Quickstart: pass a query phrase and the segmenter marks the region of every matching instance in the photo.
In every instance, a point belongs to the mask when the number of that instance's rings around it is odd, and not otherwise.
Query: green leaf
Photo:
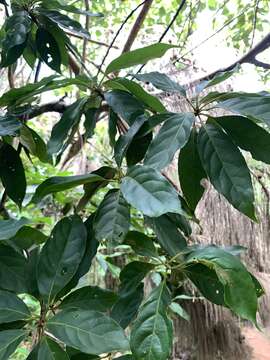
[[[183,86],[180,85],[176,82],[169,78],[166,74],[157,72],[149,72],[151,73],[139,74],[134,74],[133,76],[138,80],[143,82],[150,83],[155,87],[165,92],[179,93],[183,96],[186,96],[186,92]]]
[[[133,261],[124,267],[120,274],[120,279],[121,283],[120,290],[120,295],[123,296],[127,296],[133,293],[134,289],[138,287],[143,279],[144,279],[149,272],[154,269],[154,265],[149,263],[137,261]]]
[[[57,42],[50,32],[43,28],[38,28],[37,32],[36,33],[36,42],[37,50],[40,56],[41,60],[45,62],[50,68],[58,72],[59,73],[61,73],[61,53]]]
[[[160,286],[154,289],[139,310],[139,314],[131,330],[130,346],[135,359],[142,360],[167,360],[170,355],[173,342],[173,329],[171,320],[168,317],[166,312],[167,308],[171,301],[169,292],[163,281]]]
[[[7,136],[5,135],[15,136],[18,134],[18,130],[21,128],[22,124],[17,118],[16,116],[7,114],[3,116],[0,116],[0,136]]]
[[[143,160],[145,156],[147,150],[152,140],[152,133],[149,133],[143,137],[135,136],[128,147],[126,154],[126,159],[128,167],[135,165]],[[141,130],[144,127],[142,126]]]
[[[35,228],[33,228],[26,226],[22,226],[16,233],[13,237],[9,238],[9,245],[13,244],[19,248],[22,249],[26,250],[30,249],[33,245],[39,245],[43,243],[47,240],[47,236],[42,233],[42,232]]]
[[[0,240],[4,240],[12,238],[22,227],[30,222],[29,220],[25,218],[22,218],[18,220],[13,219],[5,220],[0,220]]]
[[[218,123],[222,127],[238,146],[244,150],[249,151],[254,159],[261,161],[265,163],[270,164],[270,134],[261,127],[257,125],[251,120],[247,118],[239,116],[225,116],[214,118]]]
[[[2,289],[11,291],[19,294],[28,292],[28,286],[26,273],[27,271],[27,261],[25,257],[14,250],[11,247],[0,245],[0,288]]]
[[[0,360],[6,360],[10,359],[10,356],[14,353],[16,349],[22,341],[23,341],[27,334],[24,330],[20,330],[16,329],[18,330],[11,330],[1,331],[0,334]]]
[[[123,197],[122,193],[116,189],[112,189],[106,194],[97,211],[94,224],[95,235],[98,241],[106,240],[113,244],[118,244],[122,242],[126,235],[129,229],[130,215],[130,210],[129,206]]]
[[[146,106],[156,112],[166,112],[166,108],[164,106],[157,97],[154,96],[145,91],[139,84],[131,80],[129,80],[125,78],[118,78],[111,80],[107,81],[105,85],[110,88],[113,89],[128,91],[134,95],[138,100],[143,102]]]
[[[232,69],[232,70],[224,72],[219,72],[210,80],[206,80],[199,83],[196,88],[197,92],[200,92],[209,87],[214,86],[226,80],[236,73],[239,69],[239,64]]]
[[[186,236],[190,236],[192,233],[192,229],[190,224],[186,216],[178,214],[177,214],[170,213],[166,215],[171,219],[169,220],[173,221],[177,228],[181,230]]]
[[[168,212],[172,212],[181,213],[182,211],[180,202],[176,191],[170,183],[154,169],[147,166],[141,166],[137,165],[130,168],[126,176],[122,179],[121,190],[126,201],[146,215],[152,217],[157,217]]]
[[[204,188],[201,184],[201,180],[207,177],[201,163],[197,147],[197,133],[196,129],[192,129],[192,131],[189,140],[180,152],[178,160],[178,170],[180,183],[183,194],[187,202],[193,211],[195,211],[196,207],[202,196],[204,192]]]
[[[190,321],[190,317],[189,315],[181,305],[175,302],[172,302],[170,305],[170,310],[172,311],[179,316],[184,319],[188,321]]]
[[[114,359],[115,360],[134,360],[134,357],[131,355],[123,355],[125,356],[121,356]]]
[[[123,119],[130,125],[131,123],[130,119],[133,114],[141,112],[142,114],[144,111],[144,105],[128,92],[120,90],[113,90],[109,92],[106,92],[104,95],[105,99],[111,109]]]
[[[8,323],[21,320],[25,320],[29,318],[31,314],[30,314],[29,310],[23,301],[18,297],[14,294],[6,291],[0,290],[0,323]]]
[[[105,312],[113,306],[117,299],[117,295],[112,291],[95,286],[86,286],[74,291],[70,294],[64,298],[60,306],[60,309],[76,308],[86,310],[93,310],[101,312]]]
[[[48,144],[48,150],[49,154],[55,154],[59,152],[64,148],[64,144],[68,137],[70,133],[72,128],[77,127],[81,118],[83,112],[83,108],[88,98],[85,97],[78,100],[68,107],[64,112],[59,122],[58,121],[52,130],[51,137]]]
[[[96,355],[119,350],[128,350],[129,346],[128,341],[122,329],[115,321],[101,313],[95,311],[75,309],[70,309],[61,311],[47,322],[47,328],[51,333],[67,345],[79,350],[88,354],[96,354]]]
[[[110,180],[114,178],[116,174],[116,169],[113,168],[108,166],[104,166],[92,172],[91,174],[100,176],[104,179],[103,181],[97,180],[99,181],[91,182],[84,184],[84,194],[82,198],[80,200],[78,205],[77,206],[77,211],[79,211],[85,207],[90,200],[91,198],[98,190],[107,186]]]
[[[180,149],[185,145],[189,138],[191,130],[192,125],[195,120],[194,113],[181,113],[172,115],[169,119],[167,119],[156,136],[152,141],[147,151],[144,162],[146,166],[147,165],[157,169],[162,169],[172,162],[172,160],[176,151]]]
[[[135,136],[138,132],[146,120],[146,118],[144,114],[137,114],[139,115],[134,114],[135,119],[132,123],[132,124],[126,133],[120,136],[117,141],[114,148],[114,154],[115,160],[119,168],[120,167],[121,167],[122,162],[125,155],[128,149],[128,148]]]
[[[202,164],[211,182],[218,192],[219,192],[238,210],[252,219],[256,221],[254,206],[254,195],[249,171],[244,158],[237,147],[221,128],[214,121],[208,122],[206,125],[200,129],[198,140],[198,149]]]
[[[38,186],[33,197],[31,201],[34,203],[40,202],[46,195],[63,191],[67,190],[71,188],[85,184],[98,182],[102,183],[105,179],[98,175],[89,173],[91,174],[80,175],[74,176],[58,176],[49,178],[42,183]]]
[[[61,13],[57,11],[53,10],[48,10],[46,9],[44,10],[40,8],[39,11],[47,17],[57,25],[67,29],[72,32],[81,36],[87,39],[90,39],[90,35],[87,30],[84,29],[80,23]]]
[[[152,228],[156,235],[158,241],[162,247],[169,255],[174,256],[178,254],[184,250],[187,244],[186,240],[172,219],[166,214],[156,218],[147,218],[146,223]]]
[[[158,254],[154,244],[151,238],[147,236],[143,233],[136,231],[129,231],[126,236],[124,243],[128,245],[133,249],[136,254],[143,256],[154,257],[154,258],[158,256]]]
[[[204,248],[200,248],[191,253],[187,258],[187,264],[201,264],[206,267],[215,272],[219,281],[223,285],[224,291],[224,303],[234,312],[241,317],[249,320],[256,324],[257,300],[256,290],[252,279],[249,273],[239,259],[240,258],[234,256],[215,246],[207,246]],[[206,285],[204,290],[208,291]],[[219,289],[215,292],[219,294]]]
[[[6,20],[5,26],[5,30],[6,34],[2,44],[2,56],[1,67],[6,67],[11,65],[16,62],[16,61],[22,54],[26,45],[27,36],[31,28],[31,21],[29,15],[26,11],[22,10],[23,11],[17,11],[11,16]]]
[[[27,360],[69,360],[69,357],[67,353],[54,341],[48,337],[43,337],[39,344],[32,351],[27,358]]]
[[[107,74],[118,71],[122,69],[145,63],[153,59],[162,57],[169,49],[177,47],[178,46],[167,44],[162,43],[158,43],[153,45],[148,46],[128,52],[121,55],[117,58],[112,61],[108,66],[105,72]]]
[[[25,196],[26,190],[26,181],[24,169],[23,164],[19,155],[17,151],[10,145],[6,143],[2,143],[0,146],[0,178],[9,198],[11,199],[20,207]]]
[[[248,117],[254,118],[266,124],[270,127],[270,97],[268,93],[264,94],[234,93],[225,94],[225,101],[222,97],[217,99],[218,103],[218,107],[228,110],[231,112],[239,114]],[[226,96],[229,98],[226,100]]]
[[[166,112],[168,113],[164,113],[155,115],[149,117],[142,127],[138,134],[138,136],[142,137],[152,132],[156,126],[158,126],[165,121],[171,117],[175,115],[175,113],[174,113]]]
[[[119,298],[113,307],[111,313],[111,317],[124,329],[131,323],[136,316],[144,296],[144,287],[143,283],[140,283],[139,286],[135,287],[131,293],[127,295],[121,296]]]
[[[80,218],[76,215],[68,218],[64,218],[59,222],[55,226],[50,237],[47,241],[42,249],[37,267],[38,286],[40,293],[49,304],[72,278],[76,272],[83,257],[86,245],[86,230]]]

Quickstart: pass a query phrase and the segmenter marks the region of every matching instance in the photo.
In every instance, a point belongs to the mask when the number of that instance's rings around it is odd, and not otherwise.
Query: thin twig
[[[254,9],[253,26],[252,37],[251,42],[250,49],[252,49],[254,42],[255,35],[257,23],[257,19],[259,6],[260,0],[254,0],[254,5],[255,3]]]
[[[117,31],[105,54],[103,58],[99,69],[96,76],[97,78],[100,73],[100,70],[103,66],[106,60],[109,53],[115,42],[121,31],[125,25],[128,21],[133,15],[147,0],[144,0],[143,2],[139,4],[136,8],[133,9],[125,19]]]
[[[86,38],[84,38],[83,43],[82,60],[82,62],[85,62],[87,54],[87,46],[88,42]],[[85,29],[88,33],[89,32],[90,20],[90,18],[87,14],[86,16]],[[89,0],[84,0],[85,2],[85,10],[88,11],[89,11],[90,7],[89,4]]]
[[[66,34],[73,37],[83,40],[84,39],[88,42],[101,46],[107,47],[107,49],[110,45],[103,42],[87,38],[83,38],[85,37],[78,35],[80,34],[76,34],[68,31],[65,31]],[[114,45],[113,44],[112,48],[119,50],[119,47]]]

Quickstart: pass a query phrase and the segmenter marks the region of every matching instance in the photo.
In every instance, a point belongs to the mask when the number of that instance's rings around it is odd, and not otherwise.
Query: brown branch
[[[153,0],[147,0],[144,4],[144,5],[135,22],[131,30],[127,40],[124,46],[122,53],[128,52],[131,48],[137,36],[139,31],[142,26],[148,12],[153,2]]]
[[[217,74],[221,72],[224,72],[229,71],[236,67],[238,65],[240,65],[246,63],[252,64],[258,67],[260,67],[266,69],[270,69],[270,64],[265,63],[256,59],[257,56],[264,51],[270,47],[270,33],[267,35],[257,44],[249,51],[239,59],[235,62],[228,66],[224,68],[219,69],[199,79],[195,80],[185,86],[189,86],[195,83],[200,82],[206,80],[210,80]]]
[[[28,113],[27,114],[27,119],[31,119],[43,114],[44,113],[49,112],[53,112],[62,113],[66,110],[67,106],[62,100],[54,102],[44,104],[40,106],[35,107]]]

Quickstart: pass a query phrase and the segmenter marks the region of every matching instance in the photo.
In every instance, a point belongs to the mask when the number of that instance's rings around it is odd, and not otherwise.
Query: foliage
[[[205,178],[238,210],[256,222],[253,189],[249,168],[241,150],[247,151],[257,160],[269,163],[269,93],[248,94],[211,92],[206,96],[201,90],[223,81],[234,73],[218,74],[214,79],[200,84],[194,97],[190,98],[183,87],[164,74],[154,73],[118,76],[121,70],[159,58],[174,45],[160,43],[125,53],[111,62],[102,77],[92,77],[86,74],[68,78],[59,75],[66,70],[72,55],[79,59],[80,55],[65,31],[67,29],[87,40],[90,34],[70,14],[99,15],[83,11],[60,0],[12,1],[11,13],[3,26],[2,57],[1,66],[11,71],[22,56],[34,68],[44,64],[59,73],[19,88],[12,88],[0,97],[3,114],[0,119],[0,177],[4,191],[1,203],[0,238],[0,360],[9,359],[23,340],[30,343],[31,351],[27,359],[98,359],[105,353],[116,359],[120,351],[123,359],[154,360],[165,360],[169,358],[173,341],[172,312],[189,319],[179,302],[190,297],[183,291],[186,284],[192,285],[207,299],[215,304],[226,307],[242,318],[256,323],[258,299],[263,293],[262,287],[241,262],[235,249],[222,249],[214,245],[202,246],[191,242],[192,223],[199,223],[194,212],[205,190],[200,182]],[[82,175],[58,174],[55,168],[74,144],[74,137],[78,133],[83,144],[92,137],[103,112],[109,115],[106,136],[112,147],[113,159],[95,171]],[[76,288],[80,280],[89,270],[97,251],[102,248],[103,252],[130,254],[119,275],[120,285],[117,293],[93,285]],[[40,95],[54,89],[64,89],[69,85],[75,86],[79,95],[76,101],[63,108],[60,120],[51,127],[49,140],[35,130],[31,120],[52,109],[38,113]],[[61,193],[65,200],[75,188],[83,185],[83,193],[76,205],[71,201],[48,235],[39,230],[36,212],[48,199],[59,200]],[[169,113],[159,99],[148,93],[139,82],[150,82],[155,87],[170,93],[177,92],[187,104],[189,111],[181,113]],[[170,164],[177,155],[181,190],[168,177],[164,169]],[[27,170],[27,161],[42,162],[49,176],[31,176]],[[149,295],[144,295],[144,278],[154,275],[159,278],[159,282]],[[212,117],[212,107],[226,109],[239,115]],[[18,218],[16,210],[21,209],[32,213],[31,219]],[[39,311],[27,305],[25,294],[39,304]],[[14,204],[12,218],[4,206],[7,199]],[[27,186],[35,184],[35,191],[29,194]],[[107,264],[118,275],[117,269],[108,259]],[[107,79],[107,75],[118,72],[117,77]],[[46,222],[41,215],[39,221]]]

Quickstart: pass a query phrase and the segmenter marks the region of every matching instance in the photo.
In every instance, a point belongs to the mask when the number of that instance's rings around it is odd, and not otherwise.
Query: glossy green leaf
[[[171,221],[173,221],[177,228],[181,230],[184,234],[186,236],[190,236],[192,233],[192,228],[190,224],[190,223],[185,215],[176,214],[172,213],[167,214]],[[181,201],[183,201],[182,198]]]
[[[26,11],[22,10],[23,11],[18,11],[14,12],[12,16],[7,19],[5,25],[5,30],[6,34],[2,44],[2,56],[1,67],[6,67],[12,65],[22,54],[26,45],[27,36],[30,30],[31,26],[31,21],[29,15]]]
[[[137,74],[133,75],[137,80],[142,81],[147,83],[151,83],[154,87],[163,91],[166,92],[178,93],[184,96],[186,96],[186,92],[183,86],[174,81],[169,77],[166,74],[157,72],[152,72],[148,73],[142,74]]]
[[[89,173],[91,174],[80,175],[74,176],[58,176],[49,178],[42,183],[38,186],[32,199],[32,203],[38,203],[44,197],[49,194],[55,193],[67,190],[71,188],[85,184],[92,183],[100,182],[100,183],[104,181],[104,179],[98,175]]]
[[[147,151],[148,148],[152,140],[152,133],[148,133],[148,134],[142,137],[140,136],[135,136],[129,145],[126,154],[126,159],[128,167],[135,165],[143,160]],[[143,127],[142,125],[141,130]]]
[[[237,147],[216,122],[208,122],[206,125],[200,129],[198,140],[198,149],[202,164],[211,182],[218,192],[219,192],[237,209],[252,219],[256,219],[254,211],[254,197],[250,174],[244,158]]]
[[[158,43],[153,45],[148,46],[128,52],[121,55],[117,58],[112,61],[108,66],[106,70],[106,74],[118,71],[122,69],[145,63],[153,59],[162,57],[169,49],[177,47],[174,45],[166,44],[162,43]]]
[[[41,60],[45,62],[48,66],[59,73],[61,72],[61,53],[57,42],[50,32],[43,28],[38,28],[37,32],[36,33],[36,42],[37,50],[40,56]]]
[[[6,291],[0,290],[0,323],[7,323],[21,320],[25,320],[29,318],[31,314],[30,314],[29,310],[23,301],[13,293]]]
[[[68,16],[61,13],[55,10],[44,10],[40,9],[40,12],[43,14],[59,26],[59,25],[64,28],[68,29],[68,30],[85,38],[90,39],[90,35],[87,30],[86,31],[78,21],[74,20]]]
[[[133,261],[125,266],[121,272],[120,275],[120,279],[121,283],[120,288],[120,296],[126,296],[132,294],[134,290],[135,289],[139,286],[141,282],[146,276],[150,271],[154,269],[154,265],[149,263],[137,261]]]
[[[129,229],[130,215],[130,208],[120,191],[116,189],[111,189],[105,196],[103,200],[99,206],[96,214],[94,226],[95,234],[97,240],[108,240],[112,244],[118,244],[122,242],[126,235]]]
[[[165,113],[154,115],[149,117],[140,130],[138,134],[138,136],[142,137],[147,135],[152,132],[155,128],[176,114],[174,113],[167,112]]]
[[[50,139],[48,145],[48,150],[49,154],[55,154],[59,152],[63,149],[65,143],[70,133],[72,128],[77,126],[81,118],[83,112],[83,108],[88,98],[81,98],[68,107],[64,112],[59,122],[53,127]]]
[[[48,337],[44,337],[40,342],[33,350],[29,355],[26,360],[69,360],[69,356],[68,355],[59,344],[54,341]]]
[[[34,245],[39,245],[43,243],[47,240],[47,236],[42,233],[42,232],[35,228],[32,228],[28,226],[22,226],[16,233],[13,237],[9,238],[9,244],[13,244],[18,247],[18,248],[27,250],[31,248]]]
[[[249,151],[254,159],[270,164],[270,133],[265,130],[261,127],[257,125],[251,120],[245,117],[237,116],[224,116],[215,118],[215,121],[217,121],[238,146],[244,150]]]
[[[11,291],[19,294],[28,292],[28,286],[26,273],[27,269],[27,261],[25,257],[14,250],[11,247],[0,245],[0,288],[2,289]]]
[[[110,88],[111,89],[116,89],[121,90],[128,91],[134,95],[137,99],[141,101],[149,108],[156,112],[166,112],[166,109],[159,99],[145,91],[139,84],[131,80],[129,80],[125,78],[115,78],[117,79],[110,80],[106,82],[106,86]]]
[[[264,94],[235,93],[229,93],[227,96],[227,94],[222,98],[218,98],[218,106],[231,112],[239,114],[248,117],[254,118],[270,126],[270,97],[268,93]],[[226,101],[226,96],[228,98]],[[225,97],[225,100],[222,99]]]
[[[142,114],[144,111],[144,104],[136,99],[136,98],[129,93],[125,91],[119,90],[113,90],[105,93],[104,96],[110,108],[123,119],[129,123],[127,124],[131,124],[130,120],[131,116],[135,113],[141,112]]]
[[[0,240],[3,240],[11,238],[19,231],[22,227],[30,222],[29,220],[25,218],[22,218],[18,220],[13,219],[5,220],[0,220]]]
[[[115,160],[119,168],[120,167],[121,167],[122,162],[125,155],[128,149],[128,148],[135,136],[146,120],[146,118],[142,113],[137,116],[134,115],[136,118],[132,123],[130,127],[127,132],[119,137],[115,145],[114,150],[114,154]]]
[[[153,257],[157,257],[158,256],[157,251],[154,244],[152,239],[143,233],[136,231],[129,231],[126,236],[124,243],[128,245],[133,249],[136,254],[143,256]]]
[[[166,214],[156,218],[146,218],[146,222],[153,230],[157,237],[159,243],[162,247],[169,255],[174,256],[178,254],[184,250],[187,244],[186,240],[172,219]]]
[[[25,196],[26,190],[26,181],[24,169],[23,164],[19,155],[17,151],[10,145],[6,143],[2,143],[0,146],[0,177],[3,185],[6,190],[8,197],[10,198],[20,207]]]
[[[86,310],[93,310],[101,312],[105,312],[113,306],[117,299],[117,295],[113,292],[96,286],[86,286],[74,291],[70,294],[64,298],[60,306],[60,309],[76,308]]]
[[[0,334],[0,360],[6,360],[11,359],[10,356],[14,353],[16,349],[22,341],[23,341],[27,334],[24,330],[20,330],[16,329],[18,330],[11,330],[1,331]]]
[[[140,166],[138,165],[130,168],[126,176],[122,179],[121,190],[127,202],[129,203],[137,209],[141,211],[146,215],[152,217],[157,217],[168,212],[182,213],[181,205],[176,191],[170,183],[154,169],[153,169],[148,166]]]
[[[171,301],[169,292],[163,281],[160,286],[154,289],[139,310],[138,316],[132,327],[131,332],[130,344],[133,356],[137,360],[167,360],[170,355],[173,342],[173,328],[171,320],[168,317],[166,312],[167,308]]]
[[[20,127],[21,129],[22,124],[16,117],[16,116],[5,114],[7,115],[1,116],[0,117],[0,136],[5,136],[7,135],[14,136],[18,134]]]
[[[182,318],[188,321],[190,321],[190,317],[189,315],[181,305],[175,302],[172,302],[170,305],[170,310]]]
[[[55,226],[50,237],[45,244],[41,252],[37,268],[38,285],[40,293],[47,302],[50,303],[60,291],[72,278],[76,272],[83,257],[86,245],[86,230],[80,218],[76,215],[68,218],[64,218],[59,222]]]
[[[101,313],[89,310],[67,309],[62,311],[56,315],[47,322],[47,328],[51,333],[67,345],[86,353],[92,354],[96,354],[96,355],[119,350],[128,350],[129,344],[127,339],[122,329],[115,321]]]
[[[152,141],[148,149],[145,157],[144,164],[152,167],[158,169],[162,169],[171,163],[175,153],[185,145],[189,138],[191,130],[192,125],[195,120],[194,113],[180,113],[174,115],[165,121],[165,122],[156,136]]]
[[[111,312],[111,317],[124,329],[133,321],[136,316],[144,296],[144,287],[143,283],[140,283],[139,286],[135,287],[131,293],[120,297],[114,305]]]
[[[72,5],[69,5],[64,2],[66,1],[60,0],[50,0],[49,2],[46,0],[42,0],[42,6],[48,9],[51,9],[55,10],[60,9],[65,11],[68,12],[76,14],[86,15],[90,17],[101,17],[104,15],[100,13],[93,13],[89,11],[81,9]]]
[[[201,184],[201,180],[207,176],[202,166],[197,147],[197,133],[196,129],[192,129],[192,131],[189,140],[180,152],[178,160],[178,170],[180,183],[183,194],[187,202],[193,211],[194,211],[204,192],[204,188]]]
[[[239,259],[240,258],[234,256],[215,246],[208,246],[196,250],[189,255],[187,259],[187,264],[201,264],[206,267],[215,272],[219,281],[222,285],[224,289],[224,303],[234,312],[241,317],[256,323],[257,299],[256,290],[252,279],[249,273]],[[216,294],[220,295],[220,289],[216,289]],[[205,290],[207,293],[208,290],[205,285]]]

